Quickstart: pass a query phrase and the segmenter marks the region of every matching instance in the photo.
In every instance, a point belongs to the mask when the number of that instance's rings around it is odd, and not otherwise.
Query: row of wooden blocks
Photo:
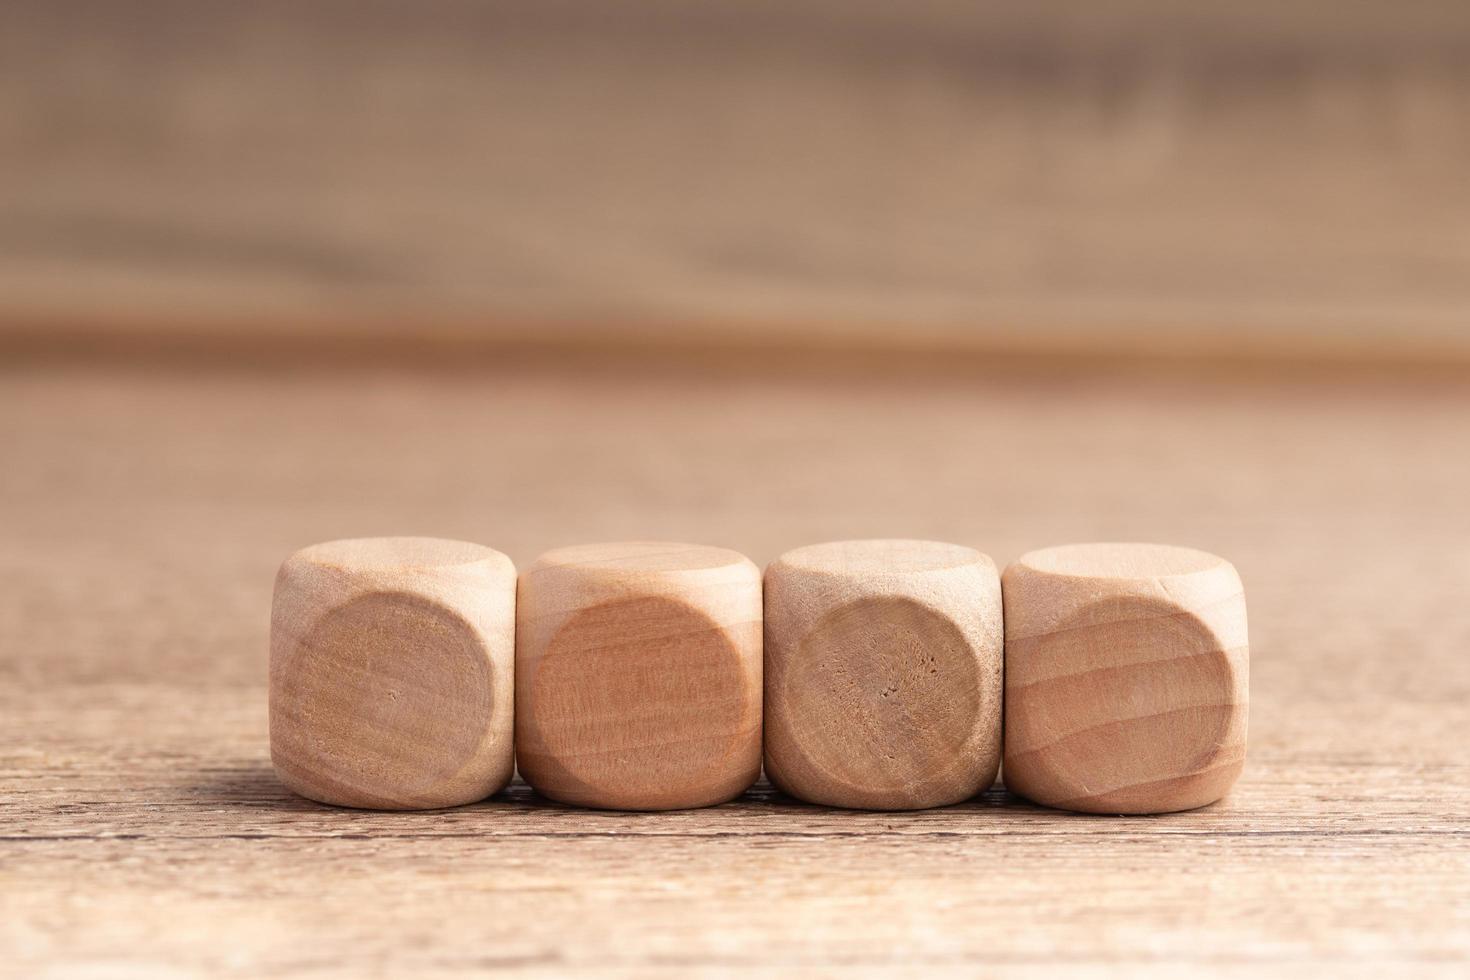
[[[536,791],[553,800],[603,809],[654,810],[707,806],[736,798],[764,772],[778,788],[804,801],[841,807],[899,811],[958,803],[992,786],[1002,765],[1009,790],[1043,805],[1088,812],[1151,814],[1200,807],[1224,796],[1243,766],[1246,736],[1248,651],[1243,591],[1235,568],[1218,557],[1192,549],[1146,544],[1072,545],[1030,552],[1000,574],[988,556],[959,545],[905,540],[849,541],[798,548],[762,571],[736,551],[684,544],[638,542],[570,547],[549,552],[519,576],[508,557],[484,546],[425,537],[342,540],[306,548],[287,558],[277,578],[272,621],[270,710],[272,758],[285,785],[303,796],[340,806],[423,810],[476,802],[506,787],[515,766]]]

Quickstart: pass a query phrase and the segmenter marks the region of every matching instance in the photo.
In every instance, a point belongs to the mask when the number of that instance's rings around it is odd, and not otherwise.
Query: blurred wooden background
[[[1126,350],[1470,364],[1470,6],[1458,0],[1201,4],[1140,0],[1106,3],[665,2],[223,2],[9,0],[0,11],[0,351],[146,346],[246,348],[387,340],[450,347],[577,343],[1101,352]]]

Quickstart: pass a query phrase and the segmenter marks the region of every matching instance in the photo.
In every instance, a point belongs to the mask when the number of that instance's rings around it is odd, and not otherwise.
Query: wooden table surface
[[[1290,974],[1464,976],[1470,946],[1470,387],[1461,382],[1111,373],[851,374],[519,363],[460,371],[102,367],[10,362],[0,375],[0,975],[26,976],[432,976],[468,970],[678,976],[742,972],[1138,976]],[[286,795],[269,768],[264,689],[271,577],[286,552],[317,539],[379,533],[435,534],[489,542],[524,564],[552,545],[637,535],[735,546],[763,564],[788,547],[841,536],[914,535],[975,544],[1003,563],[1028,548],[1076,539],[1154,539],[1214,549],[1236,561],[1247,586],[1253,638],[1251,745],[1245,776],[1229,800],[1198,812],[1151,818],[1091,818],[1037,809],[994,789],[970,804],[912,815],[839,812],[799,805],[764,787],[714,810],[648,815],[583,812],[538,801],[519,783],[502,798],[445,813],[379,814],[328,809]]]

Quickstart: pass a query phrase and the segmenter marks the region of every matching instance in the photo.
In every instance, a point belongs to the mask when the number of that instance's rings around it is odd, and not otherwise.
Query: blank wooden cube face
[[[998,574],[990,558],[969,548],[932,542],[887,540],[839,542],[802,548],[783,555],[766,571],[766,717],[765,762],[768,777],[789,794],[817,804],[870,809],[913,809],[961,802],[992,785],[1000,760],[1002,677],[1002,613]]]
[[[761,734],[761,598],[759,570],[742,555],[723,549],[681,544],[634,542],[564,548],[545,554],[521,576],[517,649],[517,759],[522,776],[541,793],[560,802],[611,809],[654,810],[704,806],[729,800],[747,789],[759,775]]]
[[[272,619],[270,710],[272,757],[281,780],[296,793],[328,804],[379,809],[425,809],[471,803],[504,788],[512,773],[515,570],[506,556],[480,545],[426,538],[380,538],[331,542],[304,549],[287,558],[277,578]]]
[[[1006,714],[1004,780],[1011,790],[1041,804],[1086,812],[1150,813],[1192,809],[1219,800],[1236,780],[1244,761],[1248,699],[1248,653],[1245,604],[1240,579],[1228,561],[1193,549],[1137,544],[1068,545],[1029,553],[1007,568],[1003,580],[1006,626]]]

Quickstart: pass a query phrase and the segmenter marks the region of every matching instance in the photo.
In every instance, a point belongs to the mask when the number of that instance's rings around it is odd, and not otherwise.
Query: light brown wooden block
[[[1004,572],[1006,703],[1004,777],[1007,788],[1038,803],[1078,811],[1119,814],[1168,812],[1204,806],[1223,797],[1240,774],[1245,756],[1248,691],[1247,621],[1242,585],[1234,566],[1219,557],[1193,549],[1145,544],[1083,544],[1044,549],[1024,555]]]
[[[800,548],[782,555],[765,574],[765,765],[767,776],[785,792],[809,802],[862,809],[903,810],[955,804],[992,785],[1001,760],[1002,608],[997,568],[987,556],[959,545],[907,540],[841,541]]]
[[[521,576],[517,644],[517,758],[521,775],[543,795],[563,802],[608,809],[657,810],[704,806],[733,799],[759,776],[761,749],[761,573],[747,558],[726,549],[671,543],[629,542],[564,548],[546,553]]]
[[[288,557],[277,576],[273,606],[270,675],[271,755],[280,778],[293,792],[328,804],[379,809],[429,809],[475,802],[504,788],[512,774],[515,567],[505,555],[480,545],[430,538],[374,538],[337,541],[308,547]]]

